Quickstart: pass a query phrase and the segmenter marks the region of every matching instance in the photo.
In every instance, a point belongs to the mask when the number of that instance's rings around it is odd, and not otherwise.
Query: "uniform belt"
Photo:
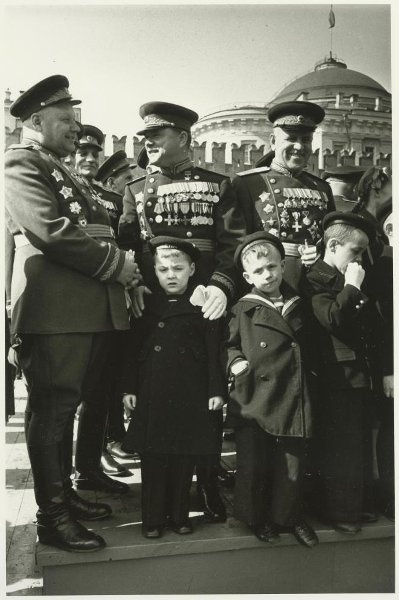
[[[84,227],[80,228],[91,237],[114,238],[114,234],[112,229],[110,226],[98,224],[88,224]],[[17,232],[19,233],[14,234],[15,247],[18,248],[31,244],[28,239],[23,233]]]
[[[285,242],[283,242],[283,244],[286,256],[296,257],[300,256],[298,248],[299,248],[299,244],[295,243]]]
[[[194,245],[202,252],[214,252],[216,246],[214,241],[206,239],[200,239],[192,238],[190,239],[186,238],[182,238],[185,242],[190,242]],[[149,245],[147,244],[146,244],[143,249],[145,253],[150,251]]]

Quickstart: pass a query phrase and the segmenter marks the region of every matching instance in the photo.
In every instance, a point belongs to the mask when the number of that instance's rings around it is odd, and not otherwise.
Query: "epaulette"
[[[38,149],[39,147],[32,143],[21,143],[17,144],[13,144],[8,147],[7,150],[22,149]]]
[[[242,177],[246,175],[256,174],[266,172],[271,170],[272,169],[268,166],[263,166],[265,167],[259,167],[249,170],[238,173],[236,174],[241,177]]]
[[[147,176],[147,174],[146,174],[144,175],[143,175],[134,179],[126,184],[126,187],[129,187],[137,183],[138,182],[145,180]]]

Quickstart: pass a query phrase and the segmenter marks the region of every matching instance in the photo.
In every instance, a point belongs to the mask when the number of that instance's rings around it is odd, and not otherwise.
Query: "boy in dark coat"
[[[304,309],[300,298],[283,280],[285,249],[278,238],[268,232],[257,232],[246,237],[236,250],[235,265],[243,267],[245,280],[255,287],[233,307],[226,346],[225,364],[232,383],[230,391],[229,416],[235,419],[237,459],[237,474],[234,503],[234,515],[249,525],[260,540],[273,543],[279,540],[279,530],[290,530],[300,542],[311,548],[318,543],[317,535],[302,517],[301,497],[304,468],[305,441],[311,434],[310,393],[304,365],[307,360],[304,343],[306,334]]]
[[[362,290],[365,271],[361,265],[362,255],[375,235],[375,228],[371,221],[360,215],[349,213],[332,212],[323,220],[325,251],[324,257],[310,267],[307,276],[313,311],[319,327],[316,332],[320,354],[320,382],[323,389],[317,429],[320,466],[325,495],[324,505],[325,515],[336,528],[347,533],[355,533],[360,530],[360,523],[366,506],[364,493],[367,483],[371,484],[372,471],[371,416],[371,379],[375,368],[380,345],[376,336],[378,315],[373,304]]]
[[[178,534],[192,533],[192,526],[189,520],[189,494],[196,458],[200,455],[210,455],[219,452],[223,399],[225,381],[219,360],[220,342],[219,321],[209,321],[203,318],[201,308],[190,303],[192,288],[189,284],[200,255],[199,250],[188,241],[160,235],[149,242],[155,259],[155,271],[160,287],[148,296],[143,316],[136,321],[131,336],[131,347],[124,383],[124,406],[135,412],[123,444],[123,450],[140,452],[142,479],[142,515],[144,536],[152,538],[159,537],[167,524]]]

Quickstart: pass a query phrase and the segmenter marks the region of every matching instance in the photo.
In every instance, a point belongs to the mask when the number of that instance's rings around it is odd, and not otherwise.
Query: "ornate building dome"
[[[314,134],[313,153],[308,169],[318,174],[328,167],[340,165],[354,165],[391,164],[391,94],[379,83],[365,74],[349,69],[343,60],[334,58],[331,54],[317,63],[312,71],[296,78],[287,84],[265,104],[258,104],[249,102],[229,105],[202,116],[193,128],[194,158],[198,164],[205,164],[209,167],[231,174],[254,167],[261,154],[265,154],[270,150],[269,139],[272,128],[267,116],[268,109],[273,105],[285,101],[299,100],[315,102],[325,108],[326,116]]]

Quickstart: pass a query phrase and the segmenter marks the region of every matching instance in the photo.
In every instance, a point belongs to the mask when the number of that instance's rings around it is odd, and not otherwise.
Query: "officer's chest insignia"
[[[62,181],[63,181],[63,177],[61,173],[61,172],[56,169],[55,168],[51,174],[57,182]]]
[[[143,212],[143,200],[144,196],[142,192],[138,192],[135,197],[136,207],[137,213],[139,214]]]
[[[265,211],[267,215],[268,214],[274,211],[274,208],[272,204],[268,203],[263,207],[264,213]]]
[[[73,196],[73,193],[72,188],[71,188],[64,186],[63,186],[59,193],[66,199]]]
[[[78,222],[81,227],[86,227],[88,223],[87,220],[84,215],[80,215],[78,218]]]
[[[78,202],[74,201],[76,202],[72,202],[69,206],[70,211],[75,214],[79,214],[80,213],[82,209],[81,205]]]
[[[270,192],[263,191],[260,195],[259,197],[262,202],[268,202],[270,200],[270,196],[271,196]]]

